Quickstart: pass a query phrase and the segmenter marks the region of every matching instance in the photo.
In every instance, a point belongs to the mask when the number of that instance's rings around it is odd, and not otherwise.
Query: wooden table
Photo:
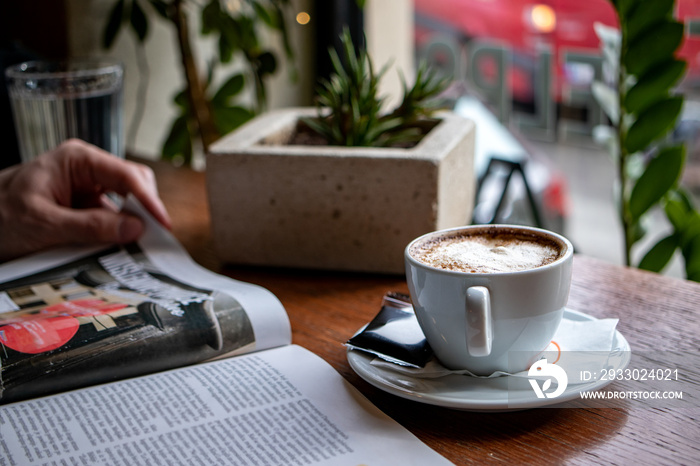
[[[458,411],[423,404],[393,396],[371,386],[354,373],[347,361],[343,343],[377,313],[384,293],[388,291],[408,291],[403,277],[360,274],[222,266],[216,259],[209,242],[209,223],[204,174],[154,163],[162,196],[173,218],[174,233],[199,263],[222,274],[266,287],[280,299],[290,316],[294,342],[320,355],[382,410],[411,431],[424,442],[456,464],[491,461],[512,463],[555,464],[567,463],[584,464],[700,464],[700,400],[691,400],[692,409],[655,406],[621,399],[611,408],[549,408],[507,413],[479,413]],[[569,307],[600,318],[619,317],[618,329],[630,343],[635,357],[630,367],[658,367],[661,363],[654,358],[663,350],[675,350],[685,355],[679,368],[679,377],[696,387],[700,386],[700,284],[621,267],[579,255],[575,259]],[[639,390],[640,382],[614,382],[607,390]]]

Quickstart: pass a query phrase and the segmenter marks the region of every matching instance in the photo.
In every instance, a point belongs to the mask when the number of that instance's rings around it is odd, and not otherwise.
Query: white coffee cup
[[[451,369],[468,370],[477,375],[489,375],[496,371],[515,372],[526,370],[548,346],[561,320],[569,293],[573,261],[573,245],[560,234],[537,228],[511,225],[474,225],[429,233],[412,241],[405,249],[405,261],[408,286],[418,321],[431,347],[442,364]],[[503,243],[507,238],[520,238],[529,249],[529,241],[548,246],[542,258],[545,266],[535,262],[525,266],[514,251],[511,263],[507,259],[503,267],[488,271],[447,270],[438,265],[431,265],[418,258],[439,243],[459,243],[472,240],[476,236],[501,239],[501,243],[489,243],[488,249],[500,257],[512,253],[504,246],[492,246]],[[485,262],[489,267],[494,261],[489,259]]]

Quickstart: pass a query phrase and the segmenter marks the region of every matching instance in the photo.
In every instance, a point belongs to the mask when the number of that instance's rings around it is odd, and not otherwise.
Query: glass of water
[[[102,60],[70,60],[60,62],[38,61],[26,62],[7,68],[5,72],[22,161],[27,162],[42,153],[54,148],[68,138],[80,138],[120,157],[124,157],[123,128],[123,68],[121,64]]]

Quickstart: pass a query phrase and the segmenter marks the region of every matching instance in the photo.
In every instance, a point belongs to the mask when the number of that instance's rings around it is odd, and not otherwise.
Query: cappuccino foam
[[[488,232],[470,233],[461,235],[441,237],[416,246],[410,254],[421,262],[433,267],[448,270],[476,273],[489,273],[512,272],[536,268],[556,261],[562,253],[562,247],[556,242],[545,237],[535,236],[530,237],[522,234],[499,231],[492,233]]]

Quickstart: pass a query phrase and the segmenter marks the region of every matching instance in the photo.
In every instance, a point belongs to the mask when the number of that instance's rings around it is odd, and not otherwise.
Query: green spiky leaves
[[[405,146],[417,142],[424,134],[422,122],[430,118],[439,107],[436,98],[446,87],[448,81],[439,79],[424,66],[418,70],[415,83],[410,89],[403,79],[403,100],[392,112],[382,113],[385,99],[379,95],[379,83],[387,68],[375,72],[366,50],[362,49],[357,51],[354,46],[349,31],[345,30],[341,35],[342,47],[340,54],[334,50],[329,51],[333,68],[333,72],[329,79],[321,82],[317,90],[317,117],[304,119],[305,124],[324,138],[330,145],[349,146]]]

